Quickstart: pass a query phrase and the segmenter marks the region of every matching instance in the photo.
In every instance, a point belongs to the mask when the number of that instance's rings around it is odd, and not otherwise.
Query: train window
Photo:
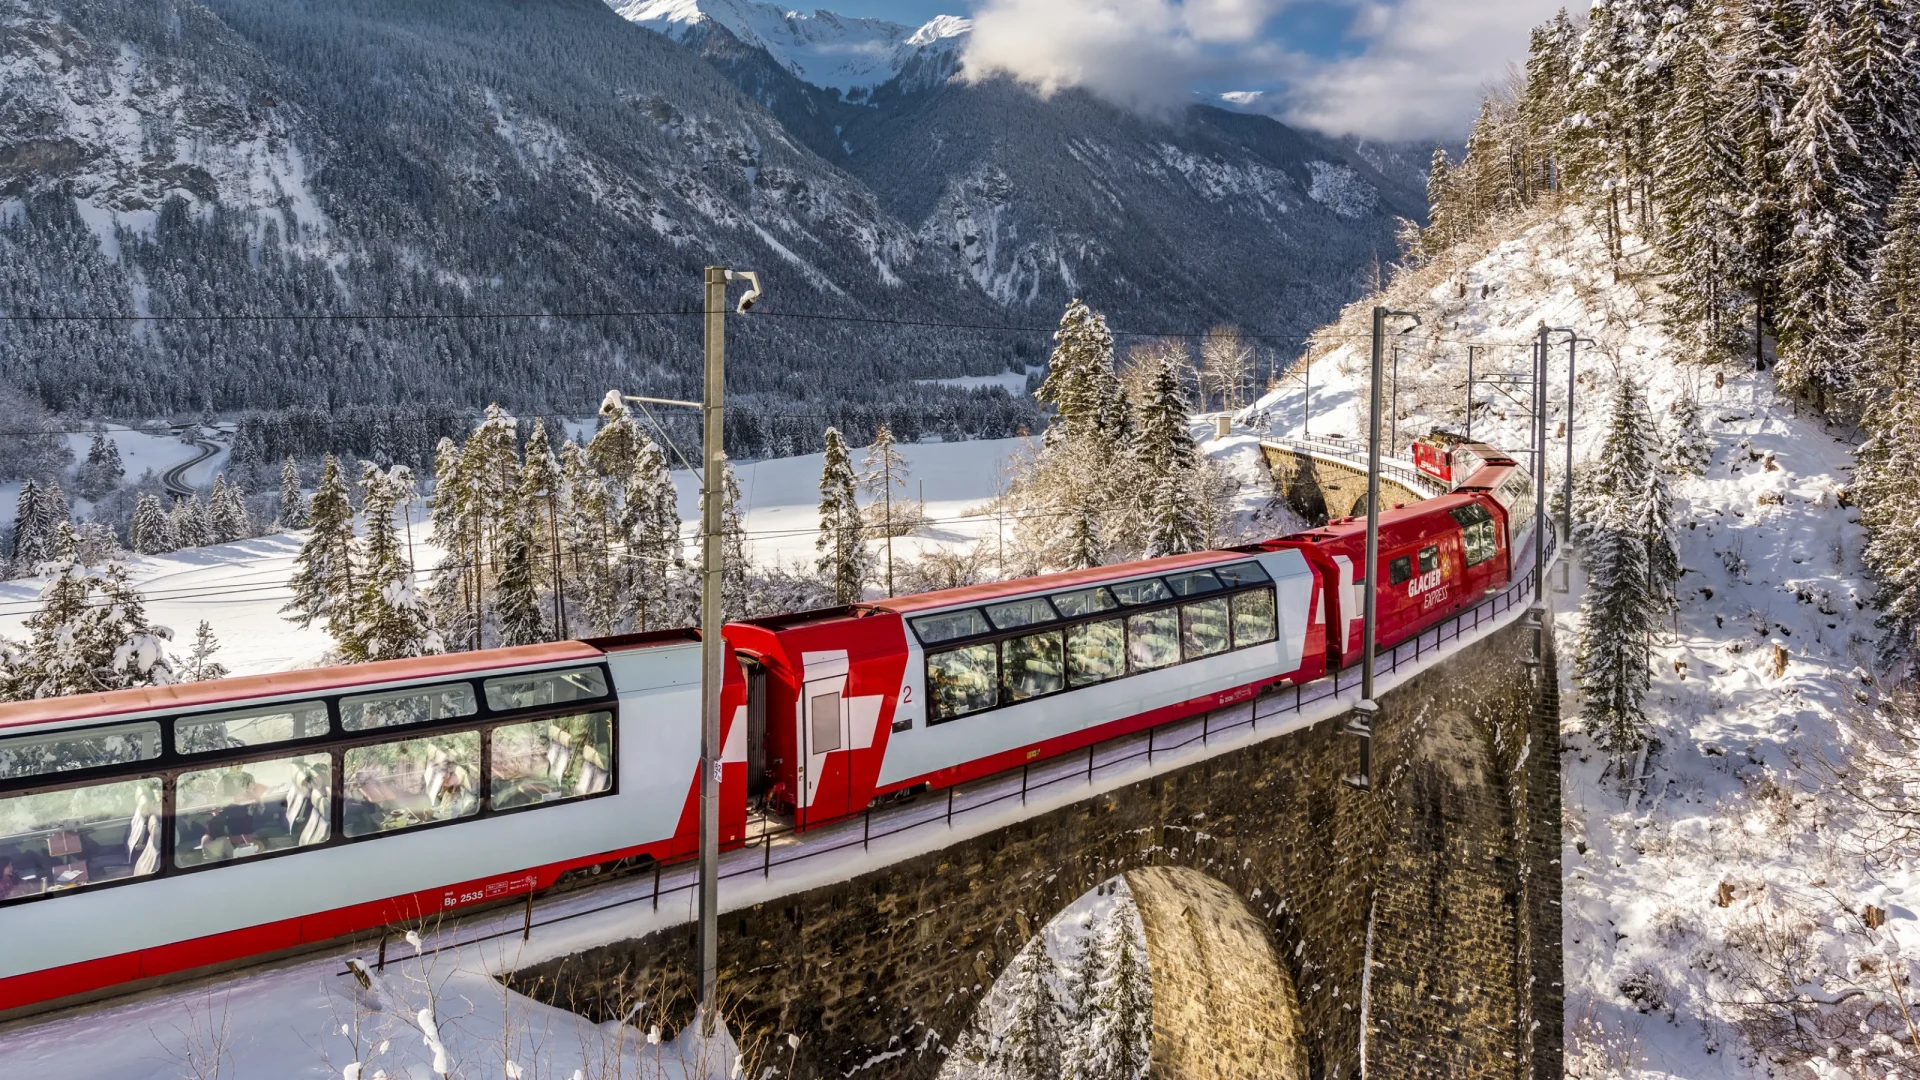
[[[935,723],[991,708],[997,703],[999,650],[995,642],[987,642],[929,654],[927,661],[928,684],[933,713],[929,723]]]
[[[1054,621],[1058,617],[1044,596],[991,605],[986,608],[986,614],[996,629],[1010,630]]]
[[[493,809],[508,809],[581,797],[607,791],[610,785],[612,770],[612,715],[607,712],[593,712],[495,728],[491,734],[490,764],[490,798]]]
[[[1249,561],[1215,568],[1214,572],[1225,585],[1230,588],[1259,584],[1269,581],[1270,577],[1258,563]]]
[[[342,725],[345,731],[364,731],[474,715],[478,710],[477,700],[470,683],[454,683],[437,686],[419,687],[386,693],[343,698],[340,704]]]
[[[1439,550],[1438,545],[1434,545],[1422,549],[1418,552],[1419,570],[1422,575],[1438,569],[1440,564]]]
[[[1008,704],[1056,692],[1064,687],[1063,637],[1059,630],[1011,639],[1002,643],[1003,702]]]
[[[1156,578],[1118,584],[1111,587],[1113,595],[1124,605],[1135,606],[1163,601],[1169,599],[1171,595],[1164,583]]]
[[[1272,641],[1277,637],[1274,593],[1269,588],[1242,592],[1232,597],[1232,627],[1234,647],[1240,648]]]
[[[1190,660],[1227,651],[1230,647],[1229,608],[1227,597],[1183,604],[1180,609],[1182,649],[1184,657]]]
[[[161,752],[160,728],[158,722],[140,722],[104,727],[62,731],[0,739],[0,780],[130,763],[157,758]]]
[[[330,838],[331,755],[324,753],[241,764],[181,774],[175,782],[175,865],[186,868],[240,859],[268,852],[325,843]]]
[[[1181,574],[1169,575],[1166,580],[1171,587],[1174,594],[1183,597],[1199,595],[1220,591],[1222,587],[1220,580],[1209,570],[1200,570]]]
[[[196,754],[263,745],[325,735],[328,731],[328,714],[324,702],[311,701],[275,705],[269,707],[179,718],[175,722],[176,749],[183,754]]]
[[[1412,575],[1412,556],[1400,556],[1391,560],[1389,564],[1389,585],[1399,585],[1411,579]]]
[[[992,628],[982,613],[975,608],[923,617],[912,620],[913,627],[923,644],[932,644],[959,639],[989,632]]]
[[[1069,686],[1081,687],[1125,675],[1125,632],[1121,619],[1109,619],[1068,627],[1066,634]]]
[[[484,687],[488,707],[495,711],[506,711],[607,697],[607,685],[599,667],[584,667],[557,671],[540,672],[486,680]]]
[[[1076,618],[1116,609],[1120,606],[1110,591],[1102,586],[1068,593],[1052,594],[1051,599],[1056,609],[1066,618]]]
[[[1135,672],[1151,670],[1177,663],[1180,659],[1179,622],[1178,614],[1173,608],[1131,615],[1127,621],[1129,670]]]
[[[1494,520],[1485,507],[1478,504],[1470,504],[1453,509],[1450,513],[1462,527],[1463,547],[1465,564],[1470,567],[1491,559],[1497,554],[1497,543]]]
[[[162,787],[160,778],[137,778],[70,789],[0,798],[0,901],[69,890],[108,881],[153,874],[160,868]]]
[[[405,741],[350,748],[343,753],[343,826],[346,837],[370,836],[429,823],[466,817],[478,812],[480,801],[480,732],[464,731]]]

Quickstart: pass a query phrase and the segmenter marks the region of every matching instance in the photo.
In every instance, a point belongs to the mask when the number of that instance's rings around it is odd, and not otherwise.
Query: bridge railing
[[[1333,458],[1364,473],[1367,466],[1367,450],[1364,444],[1350,444],[1345,441],[1270,435],[1262,438],[1262,442],[1307,454]],[[1429,496],[1447,493],[1447,487],[1444,483],[1419,471],[1403,459],[1383,459],[1380,466],[1381,474],[1392,478],[1416,492],[1425,492]]]
[[[1262,721],[1289,714],[1299,715],[1315,703],[1357,694],[1362,675],[1356,665],[1309,682],[1279,688],[1244,703],[1094,744],[1082,753],[1037,762],[946,791],[944,798],[867,809],[860,816],[799,834],[791,826],[763,827],[742,847],[723,854],[720,882],[756,877],[770,880],[775,870],[856,849],[866,851],[875,842],[936,826],[945,828],[1017,799],[1024,806],[1032,796],[1070,782],[1092,787],[1104,772],[1143,760],[1148,762],[1244,729],[1258,730]],[[640,904],[659,910],[663,900],[691,899],[699,886],[694,862],[688,861],[653,865],[650,877],[607,886],[614,896],[563,893],[549,899],[546,917],[535,920],[534,897],[527,896],[521,918],[488,932],[433,945],[434,952],[516,935],[529,939],[533,930]],[[1531,545],[1514,563],[1517,578],[1504,589],[1376,657],[1376,676],[1418,668],[1451,642],[1496,624],[1532,600]],[[1558,539],[1547,528],[1548,562],[1554,561]],[[478,921],[501,920],[495,915],[478,917]],[[456,937],[459,927],[442,933]]]

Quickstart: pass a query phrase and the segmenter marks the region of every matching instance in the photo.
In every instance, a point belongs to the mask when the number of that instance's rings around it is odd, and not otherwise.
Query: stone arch
[[[1228,885],[1198,870],[1174,866],[1158,866],[1129,871],[1124,875],[1144,924],[1153,993],[1152,1076],[1159,1080],[1306,1080],[1306,1068],[1297,992],[1291,973],[1281,962],[1265,922]]]

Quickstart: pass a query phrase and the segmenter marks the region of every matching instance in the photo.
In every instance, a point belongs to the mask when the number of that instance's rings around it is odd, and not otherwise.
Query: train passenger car
[[[1260,544],[1268,550],[1300,550],[1327,582],[1327,651],[1336,667],[1357,663],[1363,651],[1363,591],[1369,580],[1376,582],[1376,642],[1387,648],[1424,630],[1504,586],[1511,576],[1506,532],[1493,500],[1477,492],[1452,494],[1385,511],[1379,516],[1378,571],[1370,576],[1365,569],[1365,518],[1343,518],[1316,529]]]
[[[368,929],[545,888],[566,871],[629,857],[674,858],[696,850],[701,647],[697,633],[675,632],[590,643],[568,642],[0,705],[0,1016],[239,959],[295,949]],[[743,763],[732,772],[726,838],[737,842],[744,824]]]
[[[920,788],[949,786],[1255,696],[1265,686],[1317,677],[1325,668],[1320,581],[1298,550],[1199,553],[905,597],[799,616],[731,624],[726,633],[757,684],[747,709],[764,724],[764,771],[757,785],[804,830],[861,811],[879,796]]]

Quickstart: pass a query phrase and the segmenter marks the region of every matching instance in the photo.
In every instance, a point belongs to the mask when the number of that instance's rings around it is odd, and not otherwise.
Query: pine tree
[[[209,532],[213,543],[227,543],[250,538],[254,533],[251,517],[245,505],[244,494],[237,486],[227,482],[224,474],[217,474],[211,494],[208,511]]]
[[[558,521],[570,512],[565,499],[559,462],[552,450],[543,418],[536,417],[527,439],[517,481],[516,502],[520,512],[526,515],[530,539],[533,545],[532,555],[536,568],[552,569],[558,544]]]
[[[1710,463],[1713,441],[1704,431],[1698,399],[1692,393],[1683,393],[1675,399],[1669,410],[1672,421],[1671,434],[1667,444],[1666,460],[1668,468],[1678,476],[1703,476]]]
[[[116,442],[109,439],[103,431],[95,431],[87,458],[80,468],[77,489],[80,495],[88,500],[97,501],[117,489],[126,474]]]
[[[281,473],[280,503],[276,526],[287,531],[307,528],[308,512],[305,498],[302,491],[302,481],[297,462],[291,456],[284,462]]]
[[[1139,1080],[1146,1072],[1151,1047],[1152,1013],[1150,976],[1134,929],[1139,923],[1138,910],[1130,898],[1123,895],[1097,927],[1092,952],[1098,963],[1096,980],[1086,1012],[1077,1019],[1078,1044],[1084,1048],[1075,1070],[1066,1074],[1074,1080]]]
[[[1920,172],[1909,166],[1889,206],[1884,237],[1875,253],[1858,320],[1867,328],[1861,351],[1863,426],[1872,434],[1859,451],[1855,503],[1870,537],[1862,559],[1879,585],[1876,601],[1891,653],[1912,650],[1920,624],[1920,383],[1913,374],[1920,366]]]
[[[1839,32],[1840,63],[1850,126],[1857,133],[1864,200],[1873,208],[1889,206],[1903,171],[1920,157],[1920,15],[1909,0],[1853,0]]]
[[[24,622],[30,637],[22,644],[0,640],[0,700],[23,700],[169,684],[178,680],[167,647],[172,632],[147,620],[143,599],[116,565],[95,571],[71,562],[56,571],[41,594],[39,608]]]
[[[180,680],[186,682],[211,681],[227,677],[230,672],[226,666],[214,660],[213,656],[221,647],[208,621],[202,620],[198,625],[187,656],[179,672]]]
[[[500,645],[507,646],[537,644],[551,640],[543,608],[540,601],[533,559],[533,546],[524,521],[509,523],[505,552],[498,583],[497,604]]]
[[[1824,409],[1828,396],[1849,386],[1854,365],[1854,304],[1862,283],[1859,262],[1863,250],[1867,214],[1859,171],[1861,166],[1856,135],[1846,116],[1845,90],[1839,67],[1839,38],[1835,0],[1811,0],[1808,30],[1800,48],[1792,83],[1794,99],[1785,123],[1783,176],[1792,228],[1787,234],[1779,317],[1782,358],[1777,377],[1784,389],[1810,393]]]
[[[400,465],[387,470],[372,462],[361,462],[363,530],[357,559],[360,569],[351,601],[352,613],[345,627],[347,634],[336,639],[343,659],[349,662],[408,658],[440,651],[440,640],[433,630],[428,607],[414,588],[411,565],[394,516],[410,504],[415,493],[411,471]]]
[[[1562,181],[1558,158],[1563,125],[1568,114],[1567,93],[1576,35],[1566,11],[1562,8],[1550,23],[1532,32],[1526,70],[1526,86],[1519,108],[1519,117],[1529,148],[1528,195],[1534,198],[1558,190]]]
[[[1733,130],[1725,124],[1723,82],[1710,60],[1706,42],[1692,32],[1680,35],[1672,61],[1673,92],[1659,127],[1660,136],[1654,166],[1662,207],[1660,247],[1669,297],[1669,321],[1696,344],[1707,350],[1731,350],[1740,335],[1734,252],[1740,233],[1738,194],[1741,177],[1741,151]]]
[[[1429,224],[1422,236],[1423,251],[1430,257],[1449,249],[1459,238],[1458,215],[1452,183],[1452,167],[1444,146],[1436,142],[1432,156],[1427,186],[1427,199],[1429,210]]]
[[[686,566],[677,495],[663,450],[641,432],[635,451],[631,471],[625,482],[627,500],[622,524],[631,558],[626,597],[623,605],[635,630],[656,629],[679,624],[686,618],[686,602],[674,595],[675,573]]]
[[[310,505],[309,535],[298,553],[289,586],[294,596],[280,611],[304,629],[317,620],[325,620],[327,630],[337,643],[351,637],[355,595],[354,576],[354,516],[344,476],[335,457],[327,454],[319,483]]]
[[[1619,756],[1631,755],[1650,736],[1642,705],[1650,681],[1651,635],[1664,600],[1645,529],[1649,524],[1648,497],[1654,471],[1642,401],[1632,383],[1623,379],[1614,388],[1608,434],[1576,502],[1580,537],[1588,573],[1588,587],[1581,604],[1582,624],[1574,663],[1581,692],[1583,719],[1599,746]]]
[[[905,460],[895,449],[895,442],[890,427],[883,423],[877,429],[859,475],[859,487],[870,498],[867,513],[870,523],[886,541],[884,575],[888,596],[895,594],[893,538],[906,533],[904,507],[896,508],[895,490],[904,492],[908,470]]]
[[[194,548],[206,546],[214,542],[211,524],[204,506],[196,493],[186,498],[177,499],[169,516],[169,529],[178,548]]]
[[[158,496],[150,492],[141,492],[137,497],[130,530],[130,537],[134,552],[149,555],[164,553],[175,549],[168,517],[161,505]]]
[[[1137,475],[1146,501],[1137,512],[1145,535],[1146,554],[1150,557],[1189,552],[1205,546],[1207,532],[1194,487],[1199,454],[1189,432],[1188,400],[1178,368],[1170,358],[1162,358],[1150,376],[1145,399],[1138,408],[1134,444]]]
[[[729,621],[745,618],[755,613],[752,591],[753,569],[747,552],[746,533],[741,507],[741,492],[736,473],[730,460],[723,463],[723,495],[722,518],[723,544],[722,617]]]
[[[1730,0],[1715,10],[1714,40],[1725,43],[1724,122],[1740,149],[1740,177],[1734,201],[1740,222],[1732,274],[1738,287],[1751,298],[1754,309],[1756,367],[1762,358],[1763,329],[1777,320],[1773,306],[1780,293],[1780,260],[1789,227],[1781,148],[1782,120],[1791,96],[1788,81],[1794,66],[1789,41],[1799,36],[1797,0]]]
[[[37,574],[41,565],[54,559],[54,524],[52,508],[41,485],[29,478],[24,482],[16,502],[12,556],[13,572],[23,576]]]
[[[435,448],[435,484],[430,500],[430,543],[443,554],[439,565],[435,568],[427,597],[432,623],[440,628],[447,648],[480,649],[483,570],[481,565],[483,536],[474,489],[465,470],[466,454],[451,438],[441,438]]]
[[[1102,316],[1077,299],[1069,302],[1054,337],[1056,345],[1049,360],[1048,374],[1033,395],[1043,404],[1052,408],[1055,414],[1044,438],[1048,446],[1079,439],[1110,439],[1118,422],[1119,386],[1113,363],[1113,339]]]
[[[825,430],[825,450],[820,492],[817,573],[831,583],[834,604],[850,604],[860,601],[866,581],[871,577],[870,557],[864,542],[864,531],[856,495],[857,483],[846,442],[837,428],[830,427]]]
[[[616,527],[610,512],[607,481],[590,466],[585,450],[569,440],[560,453],[561,473],[570,498],[571,512],[562,524],[567,569],[566,578],[570,602],[579,609],[594,634],[612,634],[619,615],[620,597],[612,551]]]
[[[1039,938],[1032,939],[1015,957],[1010,968],[1010,1010],[1004,1030],[995,1032],[984,1060],[986,1075],[1002,1080],[1055,1080],[1060,1076],[1061,1052],[1058,1013],[1049,976],[1052,962]]]

